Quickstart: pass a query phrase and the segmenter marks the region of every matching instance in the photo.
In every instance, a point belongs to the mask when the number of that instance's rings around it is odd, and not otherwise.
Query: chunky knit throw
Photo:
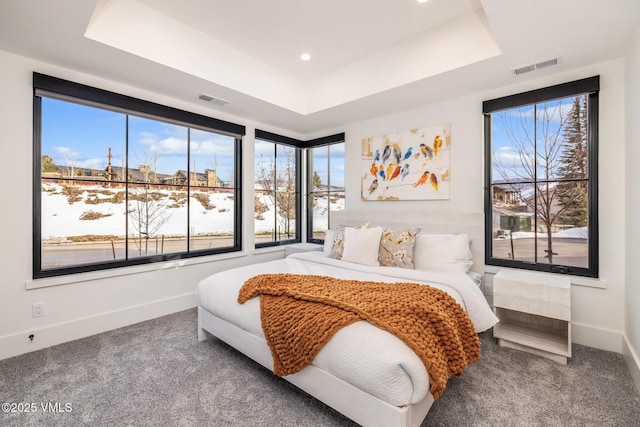
[[[480,359],[480,343],[472,321],[460,305],[444,291],[415,283],[385,283],[339,279],[323,276],[284,274],[262,274],[247,280],[239,292],[238,302],[241,303],[260,295],[262,327],[274,361],[274,374],[282,376],[292,374],[299,371],[311,363],[320,350],[339,329],[360,320],[364,320],[397,336],[418,355],[426,367],[430,381],[430,392],[436,400],[443,392],[449,377],[453,374],[460,376],[467,365]]]

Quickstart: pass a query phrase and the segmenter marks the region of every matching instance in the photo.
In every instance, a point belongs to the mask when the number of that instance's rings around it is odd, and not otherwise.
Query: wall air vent
[[[559,56],[555,58],[549,59],[544,61],[515,68],[511,70],[512,74],[517,76],[518,75],[538,70],[554,66],[559,64],[561,59]]]
[[[229,103],[230,102],[221,98],[215,97],[207,94],[201,93],[198,97],[199,99],[207,102],[211,102],[218,105],[223,106]]]

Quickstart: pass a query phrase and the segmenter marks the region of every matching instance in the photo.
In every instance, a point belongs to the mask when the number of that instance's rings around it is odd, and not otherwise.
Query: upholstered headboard
[[[410,225],[417,225],[422,227],[422,233],[435,234],[455,234],[464,233],[468,235],[472,243],[471,247],[473,264],[470,270],[484,275],[484,213],[452,212],[444,212],[430,213],[418,212],[410,213],[399,211],[399,213],[359,211],[336,211],[331,214],[332,229],[342,224],[353,226],[368,222],[374,225],[379,225],[392,228]]]

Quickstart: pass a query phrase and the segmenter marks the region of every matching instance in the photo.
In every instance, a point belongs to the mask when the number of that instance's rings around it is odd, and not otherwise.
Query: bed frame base
[[[430,394],[419,403],[407,406],[399,407],[391,405],[363,391],[319,368],[314,365],[310,365],[298,373],[282,377],[286,380],[359,424],[365,426],[396,427],[417,427],[421,424],[434,401]],[[198,307],[198,340],[203,341],[207,339],[207,333],[212,334],[270,370],[273,370],[273,361],[268,347],[262,339],[206,311],[202,307]]]

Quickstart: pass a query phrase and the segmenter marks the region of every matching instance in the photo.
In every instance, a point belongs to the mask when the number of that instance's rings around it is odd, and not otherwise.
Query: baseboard
[[[640,358],[637,353],[631,345],[626,334],[623,334],[623,351],[622,353],[628,366],[631,375],[637,390],[640,395]]]
[[[197,306],[197,300],[194,292],[190,293],[137,305],[92,316],[75,319],[64,322],[0,337],[0,360],[82,338],[137,323],[177,312],[192,308]],[[31,342],[28,338],[32,333],[34,338]]]
[[[572,342],[578,344],[599,349],[618,353],[622,353],[622,332],[571,322]]]

